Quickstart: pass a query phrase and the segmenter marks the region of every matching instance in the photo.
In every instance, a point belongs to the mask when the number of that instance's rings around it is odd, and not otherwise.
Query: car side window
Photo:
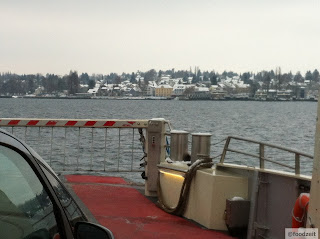
[[[0,144],[0,238],[20,239],[21,238],[25,239],[29,238],[50,239],[59,233],[54,212],[54,206],[52,202],[39,179],[24,157],[14,150]]]
[[[72,225],[74,227],[76,222],[81,221],[87,221],[85,217],[74,200],[65,188],[55,177],[50,171],[41,165],[43,171],[47,177],[53,187],[53,188],[57,195],[63,207],[64,208],[69,221]]]

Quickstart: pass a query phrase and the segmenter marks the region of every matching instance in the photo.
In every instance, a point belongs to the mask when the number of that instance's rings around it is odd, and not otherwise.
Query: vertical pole
[[[49,164],[51,167],[52,163],[52,157],[53,143],[53,127],[51,127],[51,131],[50,144],[50,159]]]
[[[224,147],[223,152],[221,156],[220,163],[222,163],[223,165],[225,158],[228,148],[229,145],[231,140],[231,137],[229,136],[226,141]]]
[[[300,174],[300,155],[296,153],[295,156],[295,174]]]
[[[65,129],[65,133],[64,148],[64,159],[63,168],[63,172],[65,170],[66,158],[66,148],[67,134],[66,129],[68,128],[63,128]]]
[[[26,144],[27,142],[27,129],[28,127],[26,125],[25,130],[25,139],[24,140]]]
[[[131,166],[131,171],[133,171],[133,167],[134,153],[134,130],[136,129],[133,128],[132,144],[132,151]]]
[[[121,136],[120,129],[119,127],[119,135],[118,150],[118,160],[117,171],[119,171],[119,167],[120,157],[120,146],[121,148],[120,142],[121,144],[120,139]]]
[[[77,156],[77,166],[76,170],[78,171],[79,169],[79,165],[80,151],[80,141],[81,131],[80,133],[81,128],[79,126],[78,131],[78,142],[77,151],[78,149]]]
[[[39,147],[41,143],[41,134],[40,130],[41,132],[41,127],[39,127],[38,136],[38,142],[37,147],[38,145],[38,150],[42,147]]]
[[[263,169],[265,168],[264,155],[264,151],[265,153],[264,148],[264,146],[261,142],[259,145],[259,150],[260,164],[260,168]]]
[[[90,168],[91,172],[92,171],[93,157],[93,145],[94,141],[93,143],[94,131],[93,132],[94,128],[92,128],[91,135],[91,141],[92,139],[91,144],[91,155]]]
[[[105,141],[104,156],[104,171],[106,171],[106,158],[107,144],[107,132],[108,128],[106,128],[105,133]]]

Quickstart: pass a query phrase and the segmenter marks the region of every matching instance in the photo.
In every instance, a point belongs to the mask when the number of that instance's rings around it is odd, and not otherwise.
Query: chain
[[[214,146],[219,144],[227,140],[227,137],[225,138],[220,141],[216,143],[211,145],[212,146]]]
[[[143,129],[141,128],[139,128],[138,131],[140,135],[139,141],[141,142],[143,152],[143,156],[140,160],[140,161],[144,160],[145,161],[144,162],[140,164],[140,168],[144,167],[146,163],[146,161],[144,159],[147,157],[147,153],[145,151],[145,146],[146,142],[145,138],[143,134]],[[145,172],[143,172],[144,175],[142,177],[144,178],[145,177]]]

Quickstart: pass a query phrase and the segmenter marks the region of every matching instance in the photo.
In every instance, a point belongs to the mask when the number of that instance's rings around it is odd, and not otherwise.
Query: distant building
[[[160,85],[155,88],[155,96],[162,97],[171,97],[172,95],[173,89],[174,88],[169,85]]]
[[[185,91],[187,87],[186,85],[178,84],[174,86],[173,89],[173,96],[179,96],[183,95],[183,94]]]
[[[94,97],[96,97],[99,90],[99,88],[92,88],[94,89],[89,89],[87,92],[88,94]]]
[[[189,99],[196,100],[210,100],[212,98],[210,93],[209,88],[205,87],[195,87],[194,93],[193,91],[192,93],[188,95]]]
[[[36,95],[40,95],[43,94],[44,90],[44,87],[40,86],[35,90],[34,94]]]
[[[293,95],[293,91],[291,90],[281,90],[277,92],[277,99],[280,100],[289,100],[291,99]]]
[[[147,96],[155,96],[155,90],[158,85],[157,85],[155,81],[150,81],[148,82],[147,91]]]

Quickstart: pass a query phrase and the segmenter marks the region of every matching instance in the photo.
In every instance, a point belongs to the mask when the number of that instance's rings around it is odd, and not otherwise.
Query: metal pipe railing
[[[116,172],[131,171],[143,171],[139,167],[141,155],[137,153],[137,147],[144,154],[139,143],[135,143],[135,132],[139,134],[148,129],[148,120],[113,120],[61,119],[42,119],[20,118],[0,118],[0,127],[11,128],[12,133],[21,138],[18,132],[22,132],[22,137],[25,141],[29,140],[28,144],[36,149],[44,159],[48,162],[50,166],[60,164],[59,168],[54,168],[56,171],[67,170],[68,166],[75,170],[80,170],[82,162],[82,168],[89,168],[90,171],[98,167],[100,171]],[[107,156],[107,153],[112,156],[110,160]],[[114,133],[117,128],[119,133]],[[97,166],[98,160],[101,167]],[[141,131],[134,131],[139,128]],[[102,135],[105,139],[100,139]],[[136,137],[137,141],[139,137]]]
[[[97,119],[91,120],[93,119],[44,119],[22,118],[0,118],[0,127],[66,127],[97,128],[148,128],[148,120],[121,120],[115,119],[109,120]]]
[[[266,143],[254,140],[236,136],[228,136],[222,153],[221,156],[220,163],[224,163],[226,156],[227,152],[231,152],[248,156],[259,159],[259,164],[261,169],[265,169],[265,161],[269,162],[288,168],[293,169],[295,170],[295,174],[300,174],[300,157],[302,156],[310,159],[314,159],[312,155],[297,151],[298,150],[288,148],[281,146],[268,143]],[[293,167],[289,165],[272,160],[266,157],[265,156],[265,148],[267,147],[280,150],[285,151],[289,153],[293,153],[295,156],[295,166]],[[259,145],[259,154],[254,154],[245,152],[240,150],[236,150],[229,147],[232,138],[234,140],[242,141]]]

